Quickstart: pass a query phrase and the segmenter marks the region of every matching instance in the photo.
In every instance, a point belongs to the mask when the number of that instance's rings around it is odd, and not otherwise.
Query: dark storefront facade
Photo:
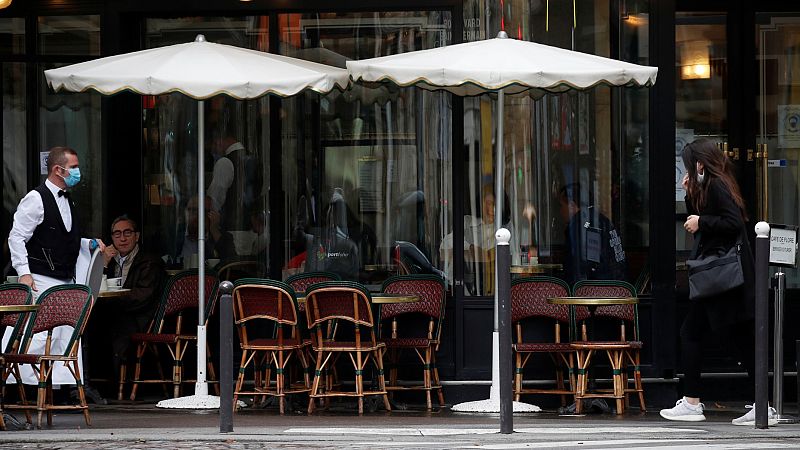
[[[18,199],[41,181],[40,154],[55,144],[77,149],[85,179],[76,190],[86,234],[106,237],[111,219],[125,212],[142,222],[142,244],[176,268],[192,259],[182,246],[190,203],[197,188],[197,139],[203,139],[207,150],[205,186],[224,229],[234,236],[236,258],[257,261],[264,275],[278,279],[301,271],[327,270],[374,287],[397,271],[438,273],[447,279],[448,295],[444,334],[438,365],[453,394],[447,401],[479,396],[490,374],[493,285],[491,269],[495,201],[504,201],[503,224],[512,230],[512,263],[535,258],[565,267],[553,274],[571,281],[592,276],[627,280],[639,289],[643,374],[652,381],[648,402],[667,403],[676,396],[677,329],[688,303],[683,262],[690,247],[680,227],[686,216],[681,194],[677,190],[679,141],[706,136],[727,144],[754,219],[767,216],[772,222],[797,224],[797,167],[800,132],[790,121],[800,113],[792,104],[800,89],[800,12],[777,2],[760,2],[758,8],[723,2],[695,2],[614,0],[573,2],[456,0],[422,1],[364,0],[345,4],[317,1],[18,1],[0,13],[3,108],[3,239],[7,236]],[[493,37],[502,28],[515,37],[660,68],[653,89],[601,88],[534,99],[526,95],[505,97],[505,199],[493,199],[495,101],[489,96],[464,98],[411,88],[357,86],[348,91],[240,101],[219,97],[205,102],[206,134],[198,137],[195,102],[179,94],[151,97],[122,93],[107,99],[95,93],[55,94],[46,87],[42,70],[102,56],[191,41],[200,33],[208,40],[345,67],[343,62]],[[625,250],[615,270],[576,264],[565,233],[577,209],[582,221],[610,224]],[[711,343],[708,370],[738,380],[737,362],[721,356],[723,343]],[[784,170],[762,170],[758,154],[749,160],[747,150],[768,143],[769,159],[786,161]],[[237,174],[231,183],[214,170],[220,160],[232,160]],[[788,271],[789,298],[797,295],[798,272]],[[787,330],[787,342],[794,342],[794,330]]]

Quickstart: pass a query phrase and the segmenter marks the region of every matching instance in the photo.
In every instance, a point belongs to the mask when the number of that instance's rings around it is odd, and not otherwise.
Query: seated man
[[[206,197],[204,202],[205,214],[205,259],[213,258],[227,260],[235,259],[237,255],[233,235],[229,232],[222,230],[220,222],[221,218],[219,212],[213,209],[211,197]],[[186,221],[186,233],[179,253],[183,258],[184,264],[194,255],[198,255],[199,232],[198,209],[198,196],[193,196],[187,204],[185,217]]]
[[[591,191],[589,191],[588,202],[590,206],[581,208],[581,186],[577,183],[572,183],[561,188],[558,196],[561,215],[566,224],[565,239],[567,253],[564,266],[566,279],[570,284],[583,279],[596,280],[624,280],[626,272],[626,259],[620,236],[611,220],[592,205]]]
[[[108,277],[121,277],[122,288],[131,290],[123,297],[108,301],[113,303],[113,317],[109,317],[110,335],[115,373],[119,373],[120,366],[127,356],[127,351],[130,344],[130,337],[134,332],[145,332],[159,302],[165,277],[163,261],[158,257],[144,252],[139,245],[140,233],[136,222],[123,214],[112,222],[111,232],[113,245],[107,246],[104,253],[106,267],[105,272]]]

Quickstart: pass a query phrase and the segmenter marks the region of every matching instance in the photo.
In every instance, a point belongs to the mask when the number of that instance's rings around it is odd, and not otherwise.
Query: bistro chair
[[[152,383],[164,385],[173,384],[173,397],[179,397],[182,383],[195,381],[184,379],[182,366],[185,353],[189,347],[196,346],[197,338],[195,333],[197,325],[198,291],[198,274],[196,270],[181,271],[169,279],[154,316],[146,332],[131,334],[131,341],[136,347],[136,362],[132,384],[130,400],[135,400],[139,384]],[[218,284],[218,278],[211,274],[205,274],[205,311],[204,325],[207,325],[216,303]],[[152,379],[141,379],[142,360],[149,353],[153,353],[160,378]],[[171,378],[165,378],[158,351],[158,347],[166,347],[173,361]],[[207,344],[207,362],[209,381],[216,378],[210,351]],[[121,376],[119,390],[121,398],[125,379]],[[120,373],[126,373],[124,362]],[[217,392],[220,386],[214,385]]]
[[[432,410],[431,391],[437,391],[439,405],[444,407],[444,398],[436,364],[436,353],[439,346],[445,306],[445,284],[442,278],[432,275],[402,275],[388,278],[383,284],[382,293],[414,295],[419,297],[418,302],[389,304],[383,305],[380,310],[380,325],[381,342],[386,345],[390,367],[390,379],[386,391],[409,390],[425,390],[427,410]],[[422,366],[423,375],[422,384],[397,386],[397,368],[403,350],[412,350]],[[426,327],[413,326],[415,317],[424,319],[427,323]],[[399,327],[399,322],[406,322],[410,326]],[[383,330],[387,324],[391,325],[390,330]],[[416,325],[421,325],[417,319]]]
[[[217,270],[218,278],[222,281],[229,281],[234,282],[242,278],[249,278],[262,276],[264,272],[263,264],[256,261],[248,260],[240,260],[236,261],[223,262]]]
[[[279,397],[280,415],[285,413],[285,395],[310,391],[310,384],[306,354],[303,349],[308,343],[303,341],[297,328],[298,321],[297,302],[294,291],[290,286],[282,282],[273,280],[245,278],[236,282],[233,292],[233,302],[235,322],[238,330],[242,355],[233,403],[237,405],[239,395],[266,396]],[[291,385],[291,379],[286,379],[286,368],[293,354],[302,368],[303,380],[300,385]],[[249,365],[254,365],[254,386],[252,390],[243,390],[246,369]],[[271,377],[273,370],[275,374],[275,389],[272,388]],[[271,334],[270,338],[256,337],[264,334],[264,330]]]
[[[305,293],[311,285],[329,281],[341,281],[341,277],[337,274],[329,272],[315,271],[295,274],[286,278],[285,283],[291,286],[295,293]],[[304,311],[304,303],[299,303],[299,311]]]
[[[30,415],[28,411],[36,410],[38,414],[37,427],[41,429],[42,417],[46,412],[48,426],[52,426],[53,410],[76,409],[82,411],[87,426],[92,425],[84,391],[78,356],[79,343],[94,302],[91,290],[87,285],[66,284],[52,287],[41,293],[35,303],[40,306],[37,311],[32,312],[19,346],[19,351],[4,354],[4,363],[7,367],[3,375],[4,379],[12,373],[16,379],[20,396],[20,404],[4,405],[4,409],[20,409],[26,411],[26,417],[30,424]],[[52,370],[55,364],[63,364],[73,376],[77,387],[79,405],[53,405]],[[29,404],[26,400],[19,367],[24,364],[29,364],[38,377],[37,401],[35,405]],[[73,328],[73,332],[63,352],[59,354],[51,353],[51,342],[53,331],[58,326],[69,326]],[[43,354],[32,354],[27,352],[34,334],[46,331],[46,341]]]
[[[576,351],[578,362],[578,387],[576,395],[576,411],[580,413],[582,404],[579,399],[591,397],[592,394],[587,393],[589,367],[594,352],[601,351],[607,354],[612,371],[613,387],[613,396],[617,404],[617,414],[622,414],[627,403],[629,403],[628,395],[633,392],[638,395],[641,411],[646,412],[640,369],[640,351],[643,345],[639,334],[638,311],[637,305],[612,305],[598,306],[592,313],[592,320],[599,318],[611,319],[619,322],[619,338],[615,340],[586,340],[573,342],[572,346]],[[630,284],[624,281],[610,280],[583,280],[577,282],[573,289],[576,297],[636,297],[636,289]],[[634,388],[628,388],[627,368],[632,368],[634,379]],[[632,340],[628,340],[627,325],[632,327]]]
[[[377,342],[373,317],[370,293],[364,286],[354,282],[338,281],[313,284],[306,293],[306,314],[308,326],[311,333],[311,344],[316,356],[316,364],[309,402],[309,414],[314,412],[316,398],[343,397],[357,397],[359,414],[363,414],[363,403],[365,396],[382,395],[386,411],[391,410],[385,386],[383,363],[384,344]],[[332,381],[332,375],[325,375],[326,380],[321,380],[324,369],[335,364],[341,355],[346,355],[351,362],[354,371],[355,391],[335,390]],[[377,386],[368,391],[364,391],[363,374],[365,368],[371,361],[377,371]],[[345,324],[353,325],[351,329],[343,330]],[[320,387],[321,381],[325,383],[324,390]]]
[[[566,404],[566,395],[574,396],[576,383],[574,369],[573,349],[569,342],[562,342],[562,326],[566,325],[568,334],[572,335],[571,322],[571,309],[565,305],[555,305],[548,303],[547,299],[553,297],[567,297],[570,293],[569,285],[559,279],[546,276],[535,276],[512,280],[511,288],[511,320],[514,327],[515,339],[513,346],[515,361],[515,372],[514,395],[517,402],[523,394],[552,394],[561,396],[562,405]],[[550,357],[556,368],[556,387],[552,389],[523,388],[524,370],[533,354],[545,354]],[[543,340],[539,337],[534,341],[525,335],[542,328],[536,326],[536,319],[552,320],[553,328],[553,339]],[[588,317],[588,310],[584,307],[574,308],[577,319],[582,320]],[[563,368],[567,368],[569,388],[565,386]]]
[[[3,386],[9,373],[5,361],[5,354],[13,354],[17,352],[19,347],[22,332],[27,314],[13,313],[8,313],[4,314],[0,313],[0,326],[5,330],[10,329],[9,339],[5,350],[0,353],[0,375]],[[17,305],[29,305],[32,301],[32,296],[30,287],[24,284],[18,283],[6,283],[0,285],[0,305],[4,306]],[[6,428],[5,422],[2,414],[0,414],[0,429],[5,430]],[[24,394],[24,389],[22,385],[18,384],[21,399]],[[27,422],[31,422],[30,412],[25,410]]]

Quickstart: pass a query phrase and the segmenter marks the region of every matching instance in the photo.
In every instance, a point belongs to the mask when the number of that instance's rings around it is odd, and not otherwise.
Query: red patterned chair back
[[[294,290],[289,285],[279,281],[264,279],[245,278],[237,281],[233,290],[234,316],[237,324],[246,322],[255,319],[265,319],[288,325],[296,325],[298,317]]]
[[[438,320],[444,316],[445,294],[445,285],[442,279],[433,275],[402,275],[389,278],[383,284],[382,293],[413,295],[420,297],[418,302],[387,304],[381,307],[381,320],[388,319],[405,313],[420,313]]]
[[[336,324],[336,321],[345,321],[353,324],[357,327],[362,326],[370,328],[370,341],[375,345],[374,323],[371,306],[371,297],[368,291],[364,286],[354,282],[344,281],[333,281],[312,285],[306,293],[306,309],[307,325],[310,330],[315,329],[319,331],[324,324]],[[320,338],[322,334],[311,332],[312,338],[316,341]],[[315,346],[322,342],[315,342]]]
[[[21,283],[6,283],[0,285],[0,305],[8,306],[13,305],[26,305],[31,304],[33,300],[30,287]],[[28,316],[21,314],[7,313],[2,315],[2,320],[0,320],[0,327],[9,327],[13,330],[6,346],[5,353],[9,353],[14,352],[23,331],[23,319]]]
[[[154,321],[156,327],[155,332],[161,332],[166,318],[179,314],[188,309],[198,307],[199,290],[198,281],[198,274],[196,270],[188,270],[179,273],[170,278],[161,299]],[[215,305],[219,281],[216,276],[206,273],[204,291],[205,297],[205,322],[207,323]]]
[[[330,281],[340,281],[341,277],[337,274],[328,272],[308,272],[291,275],[284,281],[293,288],[296,293],[299,292],[303,293],[307,291],[310,286],[314,284]]]
[[[247,331],[271,329],[280,346],[288,339],[295,341],[300,338],[296,330],[298,320],[296,296],[291,286],[282,282],[268,279],[244,278],[236,281],[233,293],[233,302],[235,322],[238,329],[241,344],[245,346],[255,342],[250,339],[251,334]]]
[[[563,323],[570,323],[569,307],[565,305],[554,305],[547,302],[548,298],[569,296],[569,286],[559,279],[541,276],[516,279],[512,281],[511,290],[511,316],[512,324],[531,317],[540,317],[551,318]]]
[[[34,334],[45,331],[50,331],[59,326],[71,326],[74,330],[69,342],[66,346],[63,356],[69,356],[73,350],[77,351],[76,343],[82,334],[93,305],[93,297],[89,286],[73,284],[66,284],[53,287],[40,294],[36,301],[39,306],[38,310],[32,313],[20,349],[27,349]]]
[[[628,283],[623,281],[609,280],[581,280],[576,283],[574,287],[574,292],[575,296],[586,297],[636,297],[636,291],[634,287]],[[636,310],[635,305],[610,305],[597,307],[593,315],[599,317],[608,317],[632,322],[636,322]]]
[[[0,284],[0,305],[6,306],[15,305],[26,305],[32,303],[32,294],[29,286],[19,283],[7,283],[3,284]],[[12,327],[16,326],[18,321],[20,318],[20,314],[4,314],[0,322],[0,326]]]

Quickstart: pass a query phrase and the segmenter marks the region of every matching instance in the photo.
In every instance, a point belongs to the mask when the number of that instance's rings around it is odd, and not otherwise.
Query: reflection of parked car
[[[434,274],[446,279],[445,273],[433,266],[429,259],[426,256],[417,246],[407,241],[395,241],[394,250],[394,260],[399,266],[400,273],[411,274]]]

